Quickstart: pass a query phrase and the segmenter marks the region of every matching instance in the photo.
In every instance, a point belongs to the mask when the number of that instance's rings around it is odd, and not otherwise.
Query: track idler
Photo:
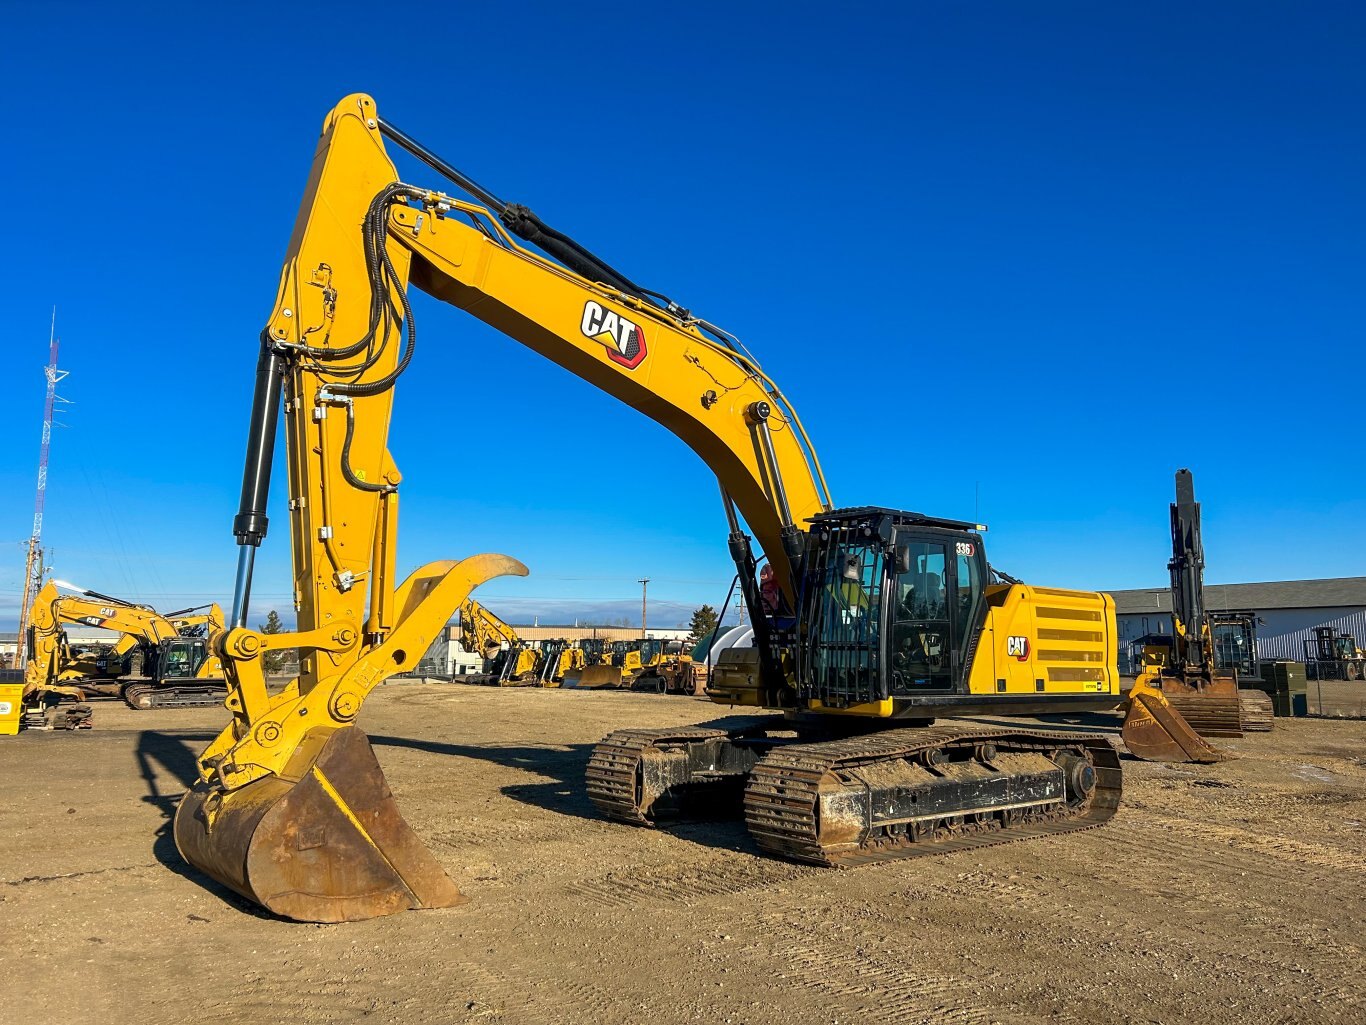
[[[174,839],[182,857],[206,874],[277,915],[301,921],[332,923],[368,919],[404,910],[449,907],[466,900],[403,817],[365,734],[355,726],[317,729],[302,743],[283,774],[266,776],[230,792],[213,783],[197,782],[179,805],[174,822]]]

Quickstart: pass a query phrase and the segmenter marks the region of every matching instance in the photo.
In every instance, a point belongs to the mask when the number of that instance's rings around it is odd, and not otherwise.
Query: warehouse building
[[[1340,633],[1353,636],[1361,646],[1366,647],[1366,576],[1323,579],[1213,585],[1205,585],[1205,598],[1208,611],[1252,612],[1256,618],[1258,660],[1285,659],[1302,662],[1305,658],[1305,641],[1313,643],[1316,627],[1331,627]],[[1110,592],[1115,601],[1119,639],[1121,672],[1130,672],[1129,649],[1132,642],[1146,634],[1172,634],[1170,589],[1164,587]]]

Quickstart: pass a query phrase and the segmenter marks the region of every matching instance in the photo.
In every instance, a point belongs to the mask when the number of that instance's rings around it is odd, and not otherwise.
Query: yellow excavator
[[[1141,672],[1129,693],[1130,708],[1121,734],[1131,753],[1145,760],[1213,763],[1228,757],[1203,737],[1241,737],[1245,730],[1268,730],[1271,722],[1264,695],[1240,691],[1236,669],[1218,666],[1212,630],[1218,617],[1206,609],[1204,586],[1204,555],[1200,505],[1195,498],[1192,472],[1183,468],[1175,474],[1176,501],[1170,505],[1172,555],[1169,564],[1173,634],[1167,638],[1149,637],[1142,650]]]
[[[209,652],[208,637],[225,625],[221,609],[215,604],[163,614],[153,608],[67,584],[76,594],[61,594],[58,581],[49,581],[40,589],[30,613],[25,688],[26,717],[35,722],[40,716],[51,723],[57,698],[67,696],[82,702],[89,693],[117,693],[134,709],[220,705],[227,693],[220,660]],[[63,627],[65,623],[95,626],[122,635],[100,658],[82,658],[72,655]]]
[[[400,475],[386,443],[395,384],[414,356],[416,336],[409,286],[459,308],[662,424],[693,449],[718,478],[731,551],[749,609],[764,609],[750,533],[777,572],[778,608],[754,618],[754,647],[722,653],[709,686],[712,700],[755,712],[710,726],[617,730],[594,749],[588,769],[588,795],[604,815],[644,826],[683,808],[706,813],[741,805],[751,834],[768,853],[820,864],[840,864],[962,849],[1096,826],[1113,816],[1122,790],[1118,754],[1103,736],[1011,726],[929,725],[937,716],[1027,715],[1112,708],[1119,702],[1114,607],[1108,595],[1022,584],[990,568],[978,524],[875,506],[835,508],[797,412],[735,337],[656,292],[643,288],[520,205],[502,201],[380,116],[371,97],[353,93],[328,113],[259,352],[241,501],[234,525],[239,555],[231,623],[212,640],[228,675],[231,722],[198,759],[199,776],[178,807],[173,836],[187,862],[278,915],[308,921],[340,921],[460,903],[464,898],[403,818],[356,718],[369,691],[388,676],[411,668],[473,588],[496,575],[528,572],[513,558],[489,554],[423,566],[399,584],[394,571]],[[267,636],[245,625],[256,549],[263,539],[275,432],[284,411],[289,514],[298,603],[298,631]],[[277,694],[266,691],[261,655],[283,647],[303,649],[299,678]],[[405,150],[470,199],[400,180],[385,142]]]
[[[485,660],[485,673],[470,678],[470,682],[484,682],[504,686],[536,685],[539,681],[540,654],[536,648],[524,641],[516,631],[479,602],[471,598],[463,602],[459,610],[462,635],[462,646],[467,651],[480,654]]]

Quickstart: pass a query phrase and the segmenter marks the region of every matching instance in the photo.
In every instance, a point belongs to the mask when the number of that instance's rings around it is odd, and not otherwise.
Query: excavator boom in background
[[[1205,560],[1199,503],[1195,499],[1192,473],[1182,468],[1175,475],[1176,500],[1170,507],[1172,554],[1169,564],[1173,631],[1167,644],[1145,646],[1141,673],[1129,693],[1130,710],[1121,733],[1130,753],[1145,760],[1214,763],[1228,756],[1206,741],[1206,737],[1241,737],[1245,729],[1270,729],[1265,698],[1254,692],[1240,693],[1237,670],[1219,665],[1215,655],[1214,630],[1219,622],[1237,625],[1242,620],[1211,613],[1206,609],[1204,583]]]
[[[459,612],[462,636],[461,645],[466,651],[482,655],[485,661],[484,672],[466,682],[485,682],[505,686],[536,685],[539,681],[541,660],[539,651],[522,639],[515,629],[495,615],[479,602],[471,598],[462,603]]]
[[[784,857],[830,865],[953,850],[1093,826],[1113,816],[1122,786],[1118,758],[1107,739],[1078,733],[961,725],[925,728],[937,716],[1018,715],[1112,708],[1120,701],[1113,602],[1103,594],[1026,585],[992,570],[978,524],[880,507],[835,508],[796,410],[736,338],[670,299],[640,286],[519,204],[504,202],[380,117],[370,96],[346,97],[326,119],[259,357],[240,510],[233,526],[240,548],[232,621],[213,641],[229,676],[231,723],[199,758],[200,778],[179,805],[173,833],[188,862],[280,915],[332,922],[458,902],[463,898],[401,816],[356,717],[368,692],[385,677],[410,668],[474,587],[495,575],[527,572],[515,559],[493,555],[429,564],[398,585],[394,577],[399,472],[385,445],[395,383],[412,360],[417,338],[408,286],[456,306],[664,425],[696,452],[718,479],[731,552],[754,623],[754,647],[723,651],[711,675],[710,697],[755,712],[711,727],[618,730],[592,752],[586,787],[598,810],[619,821],[648,825],[677,810],[740,806],[759,846]],[[280,411],[284,411],[298,631],[266,636],[245,626],[255,552],[264,537],[271,459]],[[399,180],[385,141],[401,147],[474,201]],[[298,680],[279,694],[266,691],[260,656],[278,646],[303,649]],[[777,579],[765,603],[751,534]],[[889,452],[885,472],[898,473],[907,461]]]

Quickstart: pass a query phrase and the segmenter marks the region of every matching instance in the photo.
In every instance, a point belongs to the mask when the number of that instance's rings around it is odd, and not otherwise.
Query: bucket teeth
[[[268,776],[230,792],[200,781],[184,796],[175,816],[174,833],[179,852],[191,865],[276,914],[299,921],[332,922],[363,920],[404,910],[455,906],[466,900],[404,819],[365,734],[355,727],[343,727],[302,745],[284,777]]]

